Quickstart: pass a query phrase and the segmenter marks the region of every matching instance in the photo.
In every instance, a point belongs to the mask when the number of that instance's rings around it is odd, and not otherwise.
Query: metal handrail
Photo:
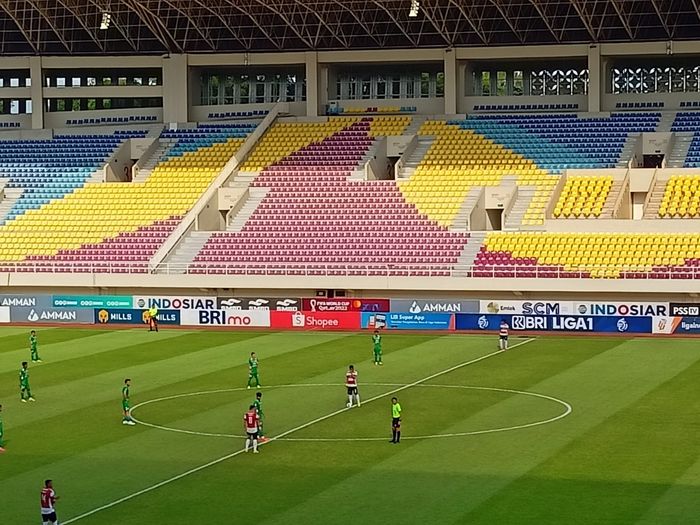
[[[105,274],[217,275],[262,276],[302,276],[435,277],[470,278],[605,279],[700,279],[700,267],[660,267],[650,271],[633,266],[619,267],[602,265],[586,266],[569,271],[559,267],[516,265],[484,265],[480,266],[439,264],[344,264],[340,263],[316,264],[234,263],[236,262],[182,264],[162,263],[154,268],[149,268],[148,262],[74,262],[24,261],[15,263],[0,263],[0,273]]]

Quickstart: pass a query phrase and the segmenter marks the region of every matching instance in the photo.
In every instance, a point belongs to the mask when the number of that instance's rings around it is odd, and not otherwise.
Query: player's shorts
[[[355,387],[348,386],[347,389],[347,394],[350,395],[358,395],[358,389],[355,385]]]
[[[130,409],[129,404],[128,402],[122,402],[122,405],[123,409],[125,412],[129,410]]]
[[[399,427],[400,429],[400,418],[392,418],[392,428],[398,429]]]
[[[43,513],[41,515],[42,521],[43,523],[48,522],[54,523],[58,522],[56,513],[55,511],[47,514]]]
[[[253,430],[252,433],[248,428],[246,431],[248,438],[253,439],[258,439],[258,431],[256,428],[254,432]]]
[[[507,341],[508,339],[508,335],[501,335],[498,337],[502,340],[503,340]]]

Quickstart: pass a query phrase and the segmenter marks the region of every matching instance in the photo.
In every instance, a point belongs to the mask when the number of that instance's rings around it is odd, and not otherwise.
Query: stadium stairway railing
[[[289,109],[288,103],[279,102],[269,111],[255,131],[249,135],[242,146],[223,168],[210,186],[200,197],[193,207],[183,218],[178,226],[156,252],[149,262],[149,271],[156,271],[173,249],[175,249],[179,242],[195,225],[197,217],[218,191],[232,175],[263,135],[272,125],[279,114],[288,113]]]

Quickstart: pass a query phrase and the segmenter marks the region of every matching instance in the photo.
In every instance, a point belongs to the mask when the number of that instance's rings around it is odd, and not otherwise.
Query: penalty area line
[[[61,523],[68,525],[133,499],[201,471],[226,461],[244,453],[246,449],[241,449],[218,458],[169,478],[150,486],[64,521]],[[372,397],[364,401],[365,404],[378,400],[416,386],[469,365],[474,364],[507,351],[503,350],[498,350],[456,365],[423,378]],[[317,423],[324,421],[352,409],[346,407],[314,419],[270,438],[267,444],[273,441],[280,440],[289,435],[307,428]],[[511,346],[510,350],[534,341],[536,338],[530,338]]]

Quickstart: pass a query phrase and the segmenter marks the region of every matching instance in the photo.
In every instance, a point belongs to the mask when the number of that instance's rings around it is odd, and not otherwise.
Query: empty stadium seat
[[[553,212],[555,218],[561,217],[565,218],[594,217],[600,216],[613,184],[613,176],[577,176],[568,178]]]

